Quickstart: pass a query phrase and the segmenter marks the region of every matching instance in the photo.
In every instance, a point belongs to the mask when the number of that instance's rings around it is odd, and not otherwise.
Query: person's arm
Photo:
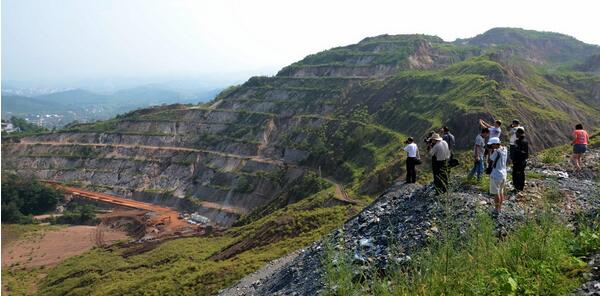
[[[481,127],[485,128],[489,128],[493,126],[491,125],[483,120],[484,119],[480,119],[480,123]]]
[[[590,144],[589,143],[589,135],[586,131],[585,134],[586,143]]]
[[[574,145],[576,143],[577,139],[577,134],[575,130],[572,134],[573,139],[571,144]]]
[[[484,156],[480,155],[481,145],[479,144],[475,144],[474,149],[475,161],[480,160],[478,159],[483,159],[483,157]]]
[[[450,135],[451,145],[450,143],[450,147],[452,150],[455,146],[455,139],[454,135]]]
[[[439,145],[435,144],[437,145],[435,145],[430,149],[428,154],[430,155],[428,156],[434,156],[439,148]]]
[[[528,159],[529,157],[528,141],[523,141],[523,146],[522,151],[524,159]]]

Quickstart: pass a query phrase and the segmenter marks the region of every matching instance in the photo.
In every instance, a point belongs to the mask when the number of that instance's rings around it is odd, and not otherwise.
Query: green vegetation
[[[21,133],[32,134],[44,132],[48,131],[49,130],[45,128],[29,122],[22,118],[18,118],[18,117],[13,116],[10,118],[10,122],[17,128],[19,128]]]
[[[60,192],[48,186],[42,184],[31,178],[23,178],[13,174],[3,173],[1,190],[2,202],[2,223],[32,223],[31,215],[37,215],[45,213],[54,209],[59,201],[63,199]]]
[[[205,153],[150,153],[148,149],[134,153],[110,153],[98,147],[73,147],[26,151],[17,157],[40,158],[66,158],[70,164],[66,168],[56,167],[60,162],[42,159],[48,170],[86,170],[106,174],[111,161],[136,161],[136,168],[152,163],[153,171],[173,165],[184,166],[195,174],[208,167],[216,177],[206,186],[215,190],[248,194],[258,188],[273,187],[270,203],[246,216],[221,236],[170,241],[147,253],[123,258],[126,249],[96,250],[71,259],[51,270],[41,284],[41,294],[139,294],[144,293],[213,294],[266,262],[312,242],[339,225],[361,206],[339,206],[340,201],[334,200],[335,188],[311,171],[319,171],[329,179],[343,184],[352,197],[366,203],[403,174],[403,142],[409,134],[419,141],[428,131],[447,125],[457,130],[457,139],[476,135],[478,118],[522,119],[533,139],[542,139],[544,146],[564,141],[565,131],[575,118],[585,120],[586,127],[600,125],[600,105],[593,98],[599,75],[574,68],[570,61],[598,49],[559,35],[508,29],[490,31],[472,40],[447,43],[435,36],[415,35],[379,36],[365,39],[357,44],[336,48],[312,55],[281,70],[276,77],[254,77],[242,85],[228,88],[208,104],[162,106],[133,111],[109,120],[85,124],[75,123],[62,130],[60,136],[69,137],[68,133],[95,133],[117,138],[122,135],[140,136],[145,142],[217,151],[219,156],[196,163]],[[427,268],[418,278],[403,281],[390,275],[373,286],[356,285],[347,278],[341,278],[340,291],[353,292],[355,288],[376,291],[413,291],[427,281],[437,284],[430,293],[440,292],[439,261],[450,262],[452,276],[465,279],[447,287],[456,291],[496,291],[508,284],[508,294],[528,290],[542,292],[551,285],[544,282],[537,288],[531,286],[529,280],[553,280],[568,287],[578,280],[557,275],[555,266],[573,266],[546,258],[550,253],[568,261],[572,259],[561,246],[574,246],[572,236],[561,243],[554,234],[564,232],[562,228],[533,221],[506,241],[496,241],[488,232],[486,221],[480,221],[479,238],[433,245],[416,259]],[[268,172],[275,164],[253,162],[250,155],[278,158],[297,157],[303,161],[292,166],[308,169],[302,178],[289,178],[285,168]],[[490,256],[490,262],[475,267],[473,273],[457,262],[461,259],[470,260],[469,250],[484,243],[490,249],[481,251],[477,260]],[[540,230],[548,230],[550,250],[518,249],[518,244],[539,238]],[[563,155],[560,149],[539,154],[544,163],[558,163]],[[595,240],[590,233],[577,249],[587,249]],[[65,219],[81,220],[86,211],[78,210]],[[252,161],[239,164],[235,161],[221,161],[221,156]],[[545,200],[561,200],[557,193],[549,190]],[[419,173],[419,182],[430,182],[431,174]],[[457,257],[440,257],[450,246]],[[487,175],[479,185],[483,193],[488,191]],[[537,44],[551,45],[549,57]],[[10,164],[19,172],[38,168],[18,168],[17,160]],[[397,270],[398,274],[413,272],[415,266]],[[533,275],[523,271],[523,266],[531,267],[533,261]],[[198,181],[202,176],[197,173],[192,185],[201,186]],[[465,282],[475,278],[478,282],[470,286]],[[500,257],[511,259],[514,263],[501,262]],[[168,189],[153,189],[159,192],[168,194]],[[333,77],[327,75],[346,75],[354,77]],[[515,254],[524,255],[518,263]],[[383,286],[388,278],[393,285]]]
[[[2,277],[3,291],[6,290],[8,295],[21,296],[29,296],[36,295],[36,284],[45,274],[45,270],[41,268],[28,269],[2,268]]]
[[[56,267],[48,270],[48,275],[39,285],[39,294],[44,295],[85,295],[138,294],[148,290],[160,294],[195,295],[211,295],[260,267],[266,262],[303,247],[328,233],[359,209],[349,206],[325,206],[334,188],[330,188],[306,198],[297,203],[278,210],[268,216],[243,226],[231,228],[221,236],[202,238],[190,238],[167,241],[149,252],[124,258],[120,255],[127,249],[114,248],[109,250],[95,249],[80,256],[70,258]],[[230,246],[242,242],[252,242],[236,254],[223,260],[210,259],[215,255],[220,254]]]
[[[348,254],[329,248],[324,262],[326,269],[325,280],[329,289],[326,295],[362,295],[366,294],[387,295],[566,295],[583,282],[580,274],[587,269],[587,265],[577,257],[590,250],[600,248],[597,237],[600,233],[600,228],[586,228],[575,235],[556,217],[542,212],[536,219],[530,220],[500,241],[494,233],[494,223],[487,215],[481,214],[471,226],[464,238],[456,232],[440,241],[432,241],[430,246],[414,255],[410,263],[400,266],[395,266],[384,276],[366,272],[361,275],[370,279],[362,283],[356,281],[355,269]]]
[[[538,159],[543,163],[548,164],[554,164],[561,163],[565,158],[565,156],[568,151],[569,146],[565,145],[561,146],[559,146],[547,149],[541,152],[537,155]]]
[[[99,223],[98,219],[96,219],[96,215],[95,208],[91,206],[87,205],[75,205],[67,208],[67,209],[62,216],[56,217],[53,223],[58,224],[86,225],[94,225]]]

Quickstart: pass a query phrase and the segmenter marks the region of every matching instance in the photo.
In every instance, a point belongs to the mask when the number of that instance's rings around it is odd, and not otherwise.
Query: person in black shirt
[[[517,139],[515,142],[514,152],[516,152],[512,156],[513,165],[512,176],[513,183],[515,190],[520,191],[524,190],[525,180],[525,168],[527,164],[527,160],[529,156],[528,142],[525,138],[525,132],[523,128],[518,128],[516,132]]]

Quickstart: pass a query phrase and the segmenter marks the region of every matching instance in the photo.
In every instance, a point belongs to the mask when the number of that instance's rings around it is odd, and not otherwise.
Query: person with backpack
[[[571,158],[571,162],[575,165],[576,170],[581,170],[581,160],[582,156],[587,150],[587,146],[589,142],[589,136],[587,132],[583,128],[583,124],[577,124],[572,134],[573,138],[572,144],[573,146],[573,154]]]
[[[403,150],[407,152],[406,167],[406,183],[416,183],[416,165],[420,163],[420,159],[419,154],[418,147],[413,138],[409,136],[405,143],[406,145]]]
[[[495,196],[495,213],[497,214],[501,212],[501,208],[505,197],[504,191],[507,175],[506,165],[507,159],[507,151],[506,147],[502,146],[499,137],[491,137],[488,142],[488,146],[494,151],[490,156],[491,164],[486,173],[490,174],[490,186],[489,188],[490,194]]]
[[[524,190],[525,182],[525,169],[527,164],[527,160],[529,156],[528,142],[525,138],[525,131],[521,126],[515,131],[516,139],[514,143],[514,148],[512,148],[511,155],[513,168],[512,173],[512,179],[515,190],[520,191]]]
[[[447,192],[449,181],[448,175],[449,173],[448,161],[450,158],[450,151],[447,144],[439,134],[433,133],[431,137],[428,140],[429,143],[428,148],[429,154],[432,158],[432,168],[435,188],[436,194],[439,194]]]
[[[472,179],[475,174],[478,182],[481,181],[481,177],[484,171],[485,146],[485,140],[489,135],[489,131],[487,128],[483,128],[480,134],[476,136],[474,147],[474,165],[468,176],[468,179]]]

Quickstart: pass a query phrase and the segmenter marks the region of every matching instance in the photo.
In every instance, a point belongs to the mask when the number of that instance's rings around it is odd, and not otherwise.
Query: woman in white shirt
[[[419,159],[418,147],[411,136],[405,142],[406,145],[403,150],[407,152],[406,167],[406,183],[416,183],[416,167],[418,157]]]
[[[492,166],[492,170],[490,176],[490,194],[495,195],[495,205],[496,213],[500,213],[502,204],[505,197],[504,192],[505,185],[507,176],[506,166],[507,158],[507,149],[505,146],[501,146],[500,139],[497,137],[493,137],[489,139],[488,144],[494,151],[490,157],[490,161]]]

